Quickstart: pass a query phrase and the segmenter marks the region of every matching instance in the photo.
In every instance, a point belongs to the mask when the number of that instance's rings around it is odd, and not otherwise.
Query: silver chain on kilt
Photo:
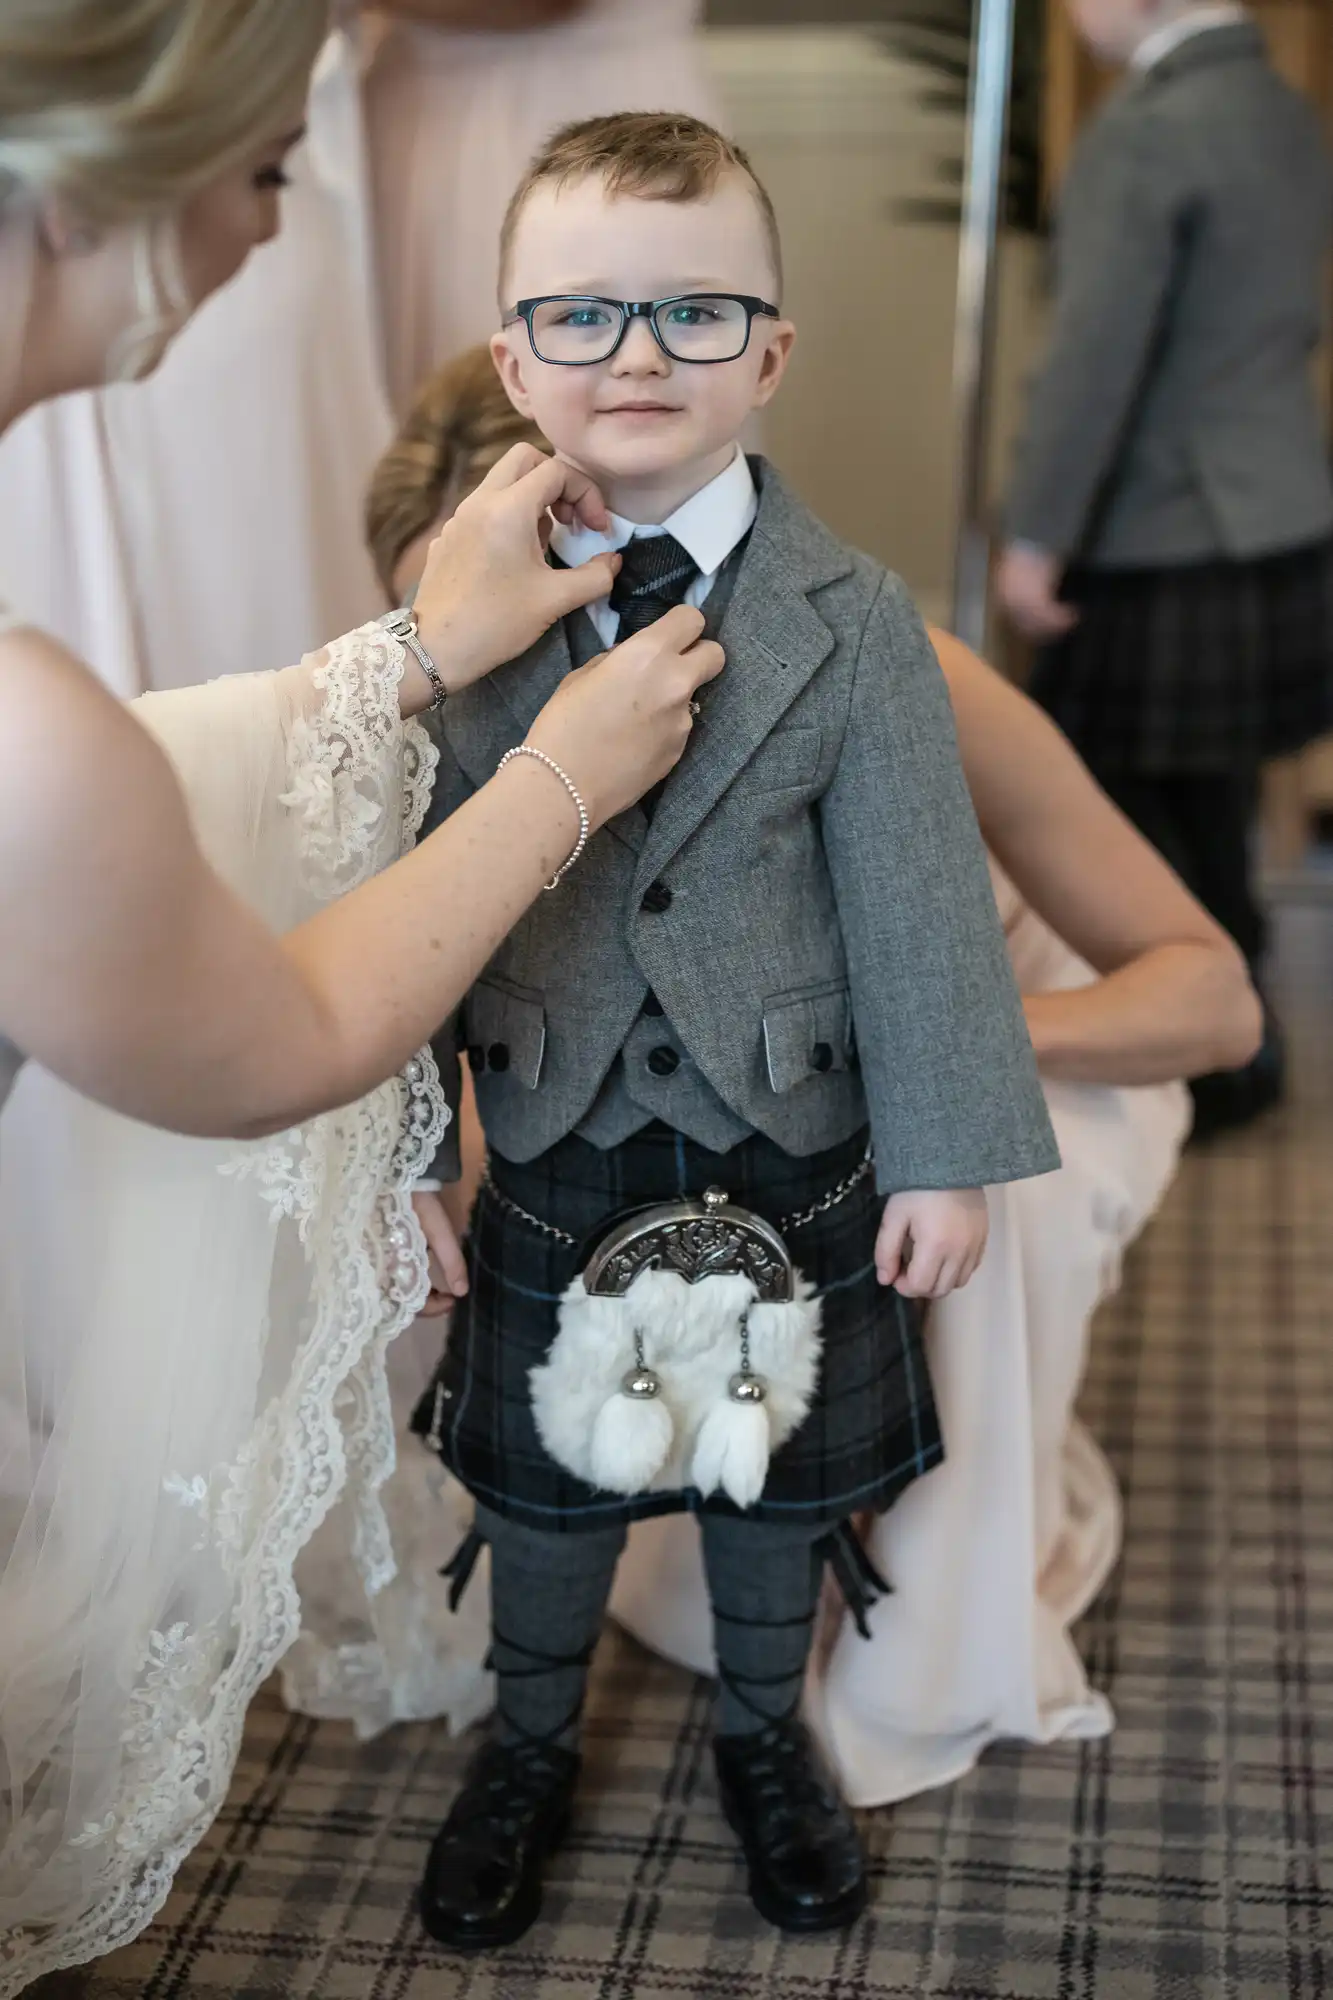
[[[831,1190],[810,1206],[780,1220],[777,1226],[782,1235],[798,1230],[839,1206],[856,1190],[870,1173],[873,1166],[873,1151],[869,1148],[865,1156],[855,1169]],[[497,1188],[487,1167],[481,1182],[482,1189],[505,1211],[534,1230],[566,1247],[577,1248],[579,1239],[527,1211]]]

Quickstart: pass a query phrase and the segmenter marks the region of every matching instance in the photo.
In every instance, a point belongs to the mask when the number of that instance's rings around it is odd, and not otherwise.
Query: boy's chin
[[[579,467],[600,483],[622,484],[666,476],[683,471],[713,455],[700,446],[697,440],[663,438],[629,441],[622,447],[577,454],[561,454],[573,458]]]

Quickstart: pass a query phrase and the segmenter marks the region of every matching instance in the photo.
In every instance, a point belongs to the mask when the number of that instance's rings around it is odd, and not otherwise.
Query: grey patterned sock
[[[601,1632],[614,1574],[626,1537],[624,1527],[573,1533],[544,1532],[506,1519],[478,1506],[476,1525],[491,1549],[492,1661],[498,1680],[499,1737],[502,1742],[548,1741],[572,1750],[577,1744],[589,1664]]]
[[[703,1549],[713,1610],[719,1679],[718,1724],[721,1735],[755,1734],[769,1723],[794,1715],[799,1708],[812,1641],[825,1559],[826,1526],[781,1527],[721,1515],[702,1516]]]

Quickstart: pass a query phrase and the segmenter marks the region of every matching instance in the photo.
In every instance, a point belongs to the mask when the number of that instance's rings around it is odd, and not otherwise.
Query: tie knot
[[[697,565],[680,543],[669,534],[649,537],[635,537],[622,551],[622,565],[610,596],[610,608],[621,617],[619,637],[624,638],[652,623],[673,606],[682,602],[700,573]]]

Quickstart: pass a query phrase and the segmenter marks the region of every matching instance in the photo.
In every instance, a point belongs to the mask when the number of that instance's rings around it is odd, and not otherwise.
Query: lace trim
[[[281,802],[302,820],[302,847],[309,885],[328,901],[359,885],[413,843],[428,806],[439,753],[418,721],[402,722],[397,697],[406,659],[405,646],[376,622],[335,641],[312,671],[314,686],[325,698],[317,714],[296,721],[289,736],[289,787]]]
[[[76,1924],[0,1936],[0,2000],[9,2000],[38,1977],[121,1947],[140,1934],[162,1907],[181,1863],[207,1831],[225,1800],[251,1699],[299,1634],[300,1608],[292,1573],[300,1551],[344,1492],[355,1510],[357,1558],[368,1589],[380,1590],[395,1571],[380,1494],[396,1463],[384,1359],[390,1342],[413,1320],[428,1289],[427,1253],[409,1189],[438,1145],[449,1118],[434,1061],[425,1052],[363,1101],[241,1155],[228,1170],[254,1179],[275,1214],[293,1219],[310,1258],[313,1317],[286,1384],[264,1409],[243,1452],[211,1479],[174,1477],[167,1488],[195,1513],[234,1588],[230,1615],[195,1630],[183,1623],[148,1635],[123,1738],[124,1777],[119,1808],[77,1835],[80,1849],[106,1849],[91,1904]],[[287,804],[299,818],[301,860],[319,894],[330,898],[366,879],[414,841],[428,802],[437,753],[420,727],[401,724],[397,703],[404,649],[376,624],[337,643],[314,673],[324,706],[289,732]]]

